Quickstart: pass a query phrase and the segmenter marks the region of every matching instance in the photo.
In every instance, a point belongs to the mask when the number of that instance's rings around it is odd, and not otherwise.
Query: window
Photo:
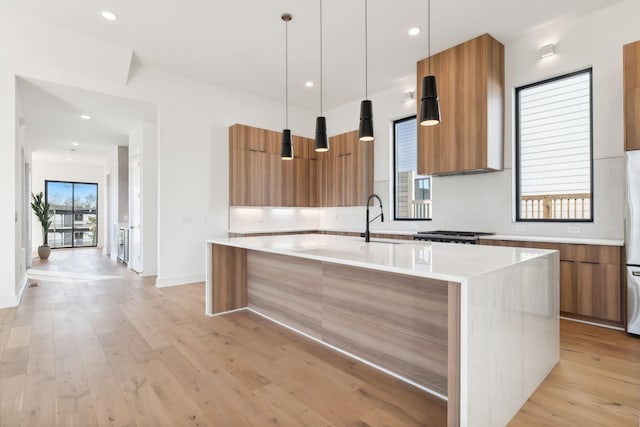
[[[97,208],[98,196],[98,185],[94,183],[83,183],[52,181],[46,180],[45,186],[46,199],[50,206],[52,214],[52,222],[48,236],[48,241],[52,248],[66,247],[97,246],[98,228]]]
[[[593,222],[593,189],[592,124],[592,69],[581,71],[517,88],[516,97],[516,220],[521,221],[578,221]]]
[[[394,220],[408,220],[431,219],[431,178],[427,176],[421,176],[417,174],[417,127],[416,116],[405,118],[393,122],[394,136],[394,193],[395,197],[394,214]]]

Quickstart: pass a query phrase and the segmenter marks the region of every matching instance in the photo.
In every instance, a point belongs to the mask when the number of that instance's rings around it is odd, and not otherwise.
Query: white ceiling
[[[115,145],[128,146],[128,133],[143,121],[156,122],[156,107],[145,103],[36,80],[19,78],[17,91],[23,106],[23,118],[26,125],[25,131],[32,146],[35,158],[66,162],[69,157],[72,161],[87,164],[102,164]],[[84,120],[79,116],[83,114],[91,115],[91,120]]]
[[[316,111],[319,107],[318,85],[311,89],[304,87],[304,81],[319,79],[319,0],[245,0],[227,1],[205,0],[1,0],[0,7],[96,38],[133,49],[140,63],[206,82],[246,91],[280,101],[284,101],[284,24],[280,18],[282,12],[290,12],[294,19],[289,23],[290,79],[290,103]],[[621,0],[432,0],[432,54],[487,32],[505,43],[547,24],[593,11]],[[369,0],[369,92],[380,90],[415,72],[416,61],[427,56],[426,30],[414,39],[406,35],[409,27],[418,26],[425,30],[427,25],[426,0]],[[324,0],[324,17],[325,109],[364,97],[364,1]],[[109,23],[99,15],[104,8],[119,15],[119,20]]]

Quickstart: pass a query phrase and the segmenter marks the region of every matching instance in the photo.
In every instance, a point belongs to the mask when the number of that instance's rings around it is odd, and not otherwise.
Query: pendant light
[[[437,92],[436,77],[431,74],[431,63],[430,40],[431,27],[430,14],[430,6],[431,0],[428,0],[428,55],[428,75],[423,77],[422,84],[420,120],[420,125],[425,126],[431,126],[439,124],[441,119],[440,114],[438,93]]]
[[[374,141],[374,136],[373,121],[372,102],[368,98],[368,6],[367,0],[364,0],[365,10],[364,14],[365,16],[365,99],[361,102],[361,106],[359,130],[359,141]]]
[[[323,64],[322,21],[322,0],[319,0],[320,8],[320,16],[319,20],[320,24],[320,115],[316,119],[315,144],[315,152],[325,152],[329,150],[329,144],[327,134],[326,119],[323,115]]]
[[[292,143],[291,132],[288,125],[288,22],[292,20],[292,15],[288,13],[282,13],[281,18],[285,23],[285,128],[282,133],[281,160],[293,160],[294,156],[293,144]]]

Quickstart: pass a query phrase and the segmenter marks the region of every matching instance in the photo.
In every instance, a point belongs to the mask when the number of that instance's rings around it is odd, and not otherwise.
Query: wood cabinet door
[[[575,262],[571,261],[560,260],[560,311],[565,313],[576,314],[578,309],[578,305],[577,301],[578,295],[577,286],[577,265]]]
[[[624,118],[625,126],[624,130],[625,146],[625,151],[640,149],[640,87],[630,88],[625,90],[624,97]]]
[[[373,142],[361,142],[358,145],[354,159],[355,161],[356,176],[355,185],[355,193],[351,201],[354,206],[364,206],[370,194],[373,194],[374,168],[374,159]]]
[[[577,262],[577,287],[578,291],[577,306],[577,314],[619,322],[622,321],[621,305],[620,272],[620,266],[611,264],[601,264]]]
[[[292,206],[301,207],[310,206],[309,181],[310,183],[310,159],[308,158],[301,157],[293,159],[293,195]],[[287,184],[285,183],[284,187],[287,188]]]
[[[268,196],[268,182],[262,178],[262,173],[258,171],[266,170],[268,166],[268,154],[264,152],[236,148],[231,150],[230,173],[230,206],[267,206]]]
[[[640,87],[640,41],[636,41],[623,46],[624,88],[625,89]]]
[[[373,163],[374,155],[372,142],[359,142],[357,130],[330,137],[331,152],[327,153],[323,171],[319,176],[326,182],[321,185],[326,191],[326,206],[361,206],[365,205],[367,198],[373,191]]]
[[[627,44],[623,48],[624,84],[624,124],[625,150],[635,150],[640,149],[640,41]]]
[[[438,174],[501,167],[501,161],[496,164],[489,161],[489,146],[500,148],[500,156],[503,138],[504,59],[504,47],[489,35],[485,34],[432,56],[430,65],[427,58],[417,63],[417,93],[421,93],[423,77],[430,74],[436,76],[441,116],[441,122],[436,126],[418,126],[418,174],[425,175]]]

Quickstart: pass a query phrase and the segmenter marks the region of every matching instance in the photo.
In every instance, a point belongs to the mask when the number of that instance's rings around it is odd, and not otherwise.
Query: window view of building
[[[394,182],[395,196],[394,219],[401,220],[431,219],[431,178],[427,176],[421,176],[417,174],[417,127],[416,116],[394,121]]]
[[[525,86],[516,89],[516,138],[517,220],[556,221],[593,221],[592,168],[592,75],[591,68],[566,75]]]
[[[98,221],[97,203],[98,197],[98,185],[93,183],[78,183],[54,181],[46,181],[46,199],[53,214],[52,221],[48,236],[49,244],[52,248],[69,247],[96,246],[98,233],[97,225]]]

